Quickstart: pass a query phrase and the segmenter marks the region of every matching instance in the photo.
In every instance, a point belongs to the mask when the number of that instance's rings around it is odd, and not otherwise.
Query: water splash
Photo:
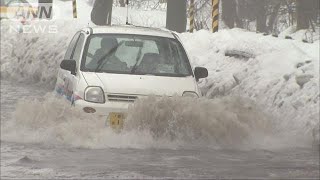
[[[253,105],[250,101],[234,97],[230,97],[212,100],[206,99],[198,99],[175,97],[172,98],[166,97],[161,98],[151,97],[142,100],[138,100],[129,110],[129,115],[126,121],[125,128],[126,131],[134,130],[143,131],[148,131],[155,138],[165,138],[173,141],[177,140],[189,143],[200,143],[204,144],[230,148],[246,146],[251,143],[252,137],[261,134],[267,134],[271,129],[271,122],[264,113]]]
[[[157,98],[153,96],[138,100],[134,105],[129,108],[127,119],[125,121],[125,127],[121,133],[117,133],[105,126],[105,122],[106,118],[92,115],[85,114],[80,110],[73,107],[63,99],[59,99],[50,93],[43,98],[31,100],[20,100],[16,106],[13,119],[2,123],[2,140],[27,143],[41,143],[53,145],[65,145],[74,147],[95,148],[185,148],[193,147],[232,148],[256,147],[256,137],[263,137],[271,132],[272,124],[265,114],[257,108],[250,101],[232,97],[212,100],[175,97],[170,98],[168,97]]]

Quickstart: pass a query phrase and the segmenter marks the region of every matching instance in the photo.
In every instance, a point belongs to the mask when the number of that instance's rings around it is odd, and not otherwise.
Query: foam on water
[[[27,143],[36,143],[52,145],[91,148],[168,148],[172,149],[181,148],[203,147],[220,148],[264,148],[271,145],[265,140],[269,137],[275,139],[273,135],[276,131],[273,121],[251,102],[242,98],[228,97],[214,100],[202,99],[196,99],[176,97],[171,98],[165,97],[161,98],[151,97],[139,100],[129,108],[128,116],[125,122],[125,127],[121,133],[117,133],[105,126],[105,118],[86,114],[75,108],[70,106],[65,100],[58,98],[51,94],[47,94],[44,98],[29,100],[25,99],[18,102],[14,114],[13,119],[2,122],[2,140],[9,141]]]

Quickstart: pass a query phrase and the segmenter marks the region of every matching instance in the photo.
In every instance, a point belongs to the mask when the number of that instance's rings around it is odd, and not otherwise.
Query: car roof
[[[166,29],[154,28],[149,27],[145,27],[129,25],[114,25],[110,26],[102,26],[90,27],[91,34],[128,34],[143,35],[154,36],[170,38],[175,38],[174,34],[170,31]],[[88,28],[85,30],[86,31]]]

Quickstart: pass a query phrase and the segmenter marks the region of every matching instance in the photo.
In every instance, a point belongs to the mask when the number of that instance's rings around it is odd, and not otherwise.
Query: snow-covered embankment
[[[294,135],[303,133],[312,134],[319,140],[319,41],[309,44],[299,41],[282,39],[246,31],[239,29],[232,30],[222,30],[218,33],[212,34],[207,31],[200,31],[194,34],[182,34],[181,36],[188,50],[194,65],[199,66],[204,66],[208,68],[210,76],[201,83],[203,92],[207,97],[212,98],[231,94],[237,96],[248,97],[263,107],[273,116],[279,119],[279,125],[285,133],[289,128]],[[239,56],[229,57],[230,54]]]

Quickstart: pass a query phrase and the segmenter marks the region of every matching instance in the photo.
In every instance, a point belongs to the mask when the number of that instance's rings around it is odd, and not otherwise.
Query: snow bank
[[[290,129],[290,133],[297,134],[301,133],[311,135],[312,129],[319,127],[319,42],[311,44],[303,43],[297,40],[289,40],[281,39],[245,31],[238,29],[231,30],[223,30],[218,33],[212,34],[205,31],[200,31],[194,34],[185,33],[180,36],[183,40],[195,66],[204,66],[208,68],[210,76],[201,82],[202,89],[208,98],[213,98],[228,95],[237,95],[250,98],[259,104],[274,116],[280,118],[278,123],[281,131],[286,132]],[[252,54],[252,58],[245,59],[225,56],[225,52],[231,51]]]
[[[315,42],[320,40],[320,28],[316,26],[314,30],[314,32],[312,29],[302,30],[297,31],[296,28],[297,30],[296,26],[291,26],[279,34],[279,37],[284,38],[287,36],[289,36],[296,40],[301,41],[305,41],[311,43]]]

